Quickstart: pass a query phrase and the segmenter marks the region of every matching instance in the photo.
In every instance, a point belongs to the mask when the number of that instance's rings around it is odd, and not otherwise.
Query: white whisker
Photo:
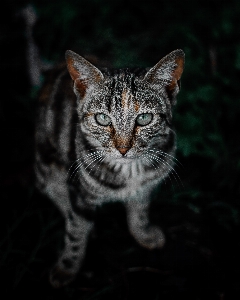
[[[158,163],[158,165],[157,169],[161,168],[160,167],[159,165],[159,161],[157,161],[154,157],[153,155],[147,153],[146,155],[152,159],[152,160],[156,160]],[[170,182],[171,180],[171,185],[174,186],[174,185],[170,176],[169,177]],[[163,164],[166,166],[164,163]],[[168,170],[169,172],[169,169]]]
[[[90,174],[94,167],[99,163],[99,165],[100,167],[100,163],[106,158],[102,156],[99,156],[97,161],[91,168],[88,174]],[[96,169],[97,171],[99,167]]]
[[[158,170],[158,166],[157,168],[152,161],[151,157],[149,156],[148,155],[149,154],[145,154],[143,157],[143,159],[146,159],[149,163],[150,161],[150,163],[154,168],[157,172],[159,176],[160,178],[161,176]],[[165,185],[166,183],[165,178],[163,178]],[[147,159],[146,155],[147,156],[149,157]],[[170,180],[171,182],[171,179]]]
[[[101,151],[94,151],[96,152],[92,152],[86,155],[84,155],[84,156],[77,159],[73,162],[68,171],[69,174],[69,172],[74,165],[80,160],[84,158],[86,158],[91,157],[91,156],[96,154],[98,152],[103,152]]]
[[[86,171],[88,167],[93,163],[100,158],[102,157],[98,155],[96,155],[96,156],[92,158],[91,162],[86,166],[85,167],[83,163],[82,165]],[[78,171],[77,171],[74,177],[74,179],[78,172],[79,174],[79,171]]]
[[[160,153],[161,155],[166,157],[166,156],[177,162],[176,164],[178,165],[179,164],[182,168],[183,166],[179,160],[172,155],[169,154],[161,150],[160,150],[157,148],[153,148],[149,150],[147,150],[155,153]],[[156,151],[155,151],[152,149],[157,149]]]
[[[182,182],[178,174],[170,164],[162,158],[153,154],[150,155],[153,156],[153,159],[167,167],[168,165],[168,168],[167,168],[169,172],[170,175],[171,173],[174,178],[177,184],[179,185],[179,181],[183,187],[184,187]],[[174,176],[176,175],[177,177]]]
[[[94,159],[99,157],[99,153],[97,152],[103,152],[101,151],[96,151],[96,152],[86,155],[85,156],[80,158],[76,160],[70,168],[68,172],[68,174],[70,170],[76,162],[82,159],[83,159],[82,162],[78,163],[77,166],[75,166],[74,170],[72,172],[70,178],[69,176],[69,180],[71,180],[73,176],[73,180],[75,178],[76,174],[77,172],[78,174],[78,171],[84,164],[85,163],[89,160],[91,160],[91,163],[90,164],[94,162],[97,159]]]

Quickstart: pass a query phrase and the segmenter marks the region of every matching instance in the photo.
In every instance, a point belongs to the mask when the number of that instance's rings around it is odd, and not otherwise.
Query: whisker
[[[103,150],[96,150],[96,148],[92,148],[88,149],[84,149],[84,150],[89,152],[91,153],[98,152],[103,152]],[[94,149],[94,152],[90,152],[90,151],[93,151]]]
[[[96,168],[96,172],[99,168],[102,162],[105,160],[106,156],[105,156],[101,159],[103,160],[99,160],[99,165],[97,169]]]
[[[172,172],[172,168],[171,165],[170,165],[162,159],[159,157],[153,154],[147,154],[150,155],[153,159],[153,160],[157,161],[159,165],[159,169],[160,168],[160,164],[164,165],[167,169],[169,172],[170,173]],[[176,180],[176,177],[175,179],[174,174],[172,174],[175,180]]]
[[[90,164],[94,162],[97,159],[94,159],[99,157],[99,154],[95,152],[96,153],[94,153],[87,155],[84,156],[84,159],[82,158],[77,159],[79,160],[83,159],[83,161],[82,162],[77,164],[77,165],[72,172],[70,177],[69,180],[71,180],[73,176],[73,178],[73,180],[78,172],[79,168],[80,168],[85,164],[83,163],[87,162],[90,158],[91,162]],[[98,151],[96,152],[100,152],[102,151]]]
[[[70,168],[68,172],[68,174],[75,164],[74,170],[72,172],[69,178],[70,180],[71,178],[75,173],[84,163],[85,162],[89,159],[91,159],[90,155],[89,157],[87,157],[85,155],[85,157],[77,159]],[[76,162],[79,161],[80,159],[80,162],[83,158],[83,161],[78,163]],[[93,157],[97,155],[95,154],[93,155],[91,156]],[[75,165],[76,163],[78,165]]]
[[[159,160],[158,162],[155,157],[153,156],[155,155],[151,155],[147,153],[146,156],[147,154],[149,158],[150,157],[152,160],[156,160],[158,163],[158,168],[157,166],[158,170],[160,168],[159,164]],[[171,180],[171,185],[174,186],[174,185],[170,176],[169,177],[170,182]],[[170,172],[168,173],[171,173],[170,169],[166,169]],[[164,163],[163,164],[166,166]]]
[[[179,182],[181,183],[182,187],[184,187],[182,182],[178,174],[170,164],[166,161],[160,157],[157,156],[153,154],[151,154],[155,160],[164,165],[169,167],[168,172],[169,170],[169,174],[173,174],[172,175],[179,186]],[[175,176],[176,174],[177,178]]]
[[[159,148],[153,148],[149,150],[147,151],[149,151],[157,153],[159,153],[164,156],[166,157],[167,156],[172,159],[176,161],[175,163],[178,165],[178,164],[182,167],[183,167],[182,163],[176,158],[172,155],[169,154],[163,151],[158,149]],[[157,149],[157,151],[152,150],[154,149]]]
[[[99,165],[97,169],[95,170],[98,170],[101,164],[104,160],[106,157],[107,156],[100,156],[98,157],[96,158],[98,159],[94,159],[98,161],[93,165],[95,166],[92,166],[92,167],[88,173],[89,174],[90,174],[93,168],[99,163]],[[87,182],[86,178],[83,177],[85,176],[82,177],[85,182]],[[86,166],[85,171],[87,168]]]
[[[101,159],[101,156],[99,156],[99,158],[98,156],[96,160],[98,161],[89,169],[91,170],[87,173],[90,174],[93,169]]]
[[[148,156],[149,158],[146,157],[147,154],[146,153],[143,157],[143,159],[146,159],[149,163],[150,161],[150,163],[154,168],[157,172],[159,176],[160,178],[161,176],[159,172],[157,167],[155,167],[155,166],[152,162],[151,157]],[[165,185],[166,183],[165,178],[163,178]],[[171,181],[171,178],[170,179]]]
[[[103,159],[103,156],[100,156],[98,157],[90,164],[84,169],[87,170],[87,167],[93,163],[93,162],[97,160],[97,162],[93,165],[88,173],[89,174],[90,174],[92,170],[99,162],[103,161],[102,157]]]
[[[103,152],[101,151],[96,151],[94,152],[89,153],[91,154],[84,155],[84,156],[77,159],[73,162],[68,171],[68,175],[70,171],[73,166],[80,160],[84,158],[87,158],[97,153],[98,152]]]
[[[86,171],[88,167],[97,160],[98,160],[100,156],[96,155],[96,156],[92,158],[91,162],[86,166],[84,166],[84,168]],[[74,177],[75,179],[76,175],[79,173],[79,169],[78,167],[78,171],[75,173]],[[80,165],[83,166],[83,163]],[[84,162],[86,162],[85,160]]]
[[[86,171],[88,167],[93,163],[100,158],[102,157],[98,155],[85,167],[84,168]]]

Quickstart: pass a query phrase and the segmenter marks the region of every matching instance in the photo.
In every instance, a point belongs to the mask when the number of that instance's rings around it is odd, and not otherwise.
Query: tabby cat
[[[40,95],[38,115],[36,126],[36,160],[35,164],[36,178],[36,183],[39,190],[50,198],[58,208],[65,219],[65,246],[50,274],[50,281],[53,286],[58,287],[65,285],[74,279],[82,263],[85,253],[88,235],[93,227],[92,213],[97,206],[107,201],[121,201],[126,205],[127,220],[130,232],[140,245],[149,249],[161,248],[165,241],[163,232],[156,226],[150,226],[148,218],[148,210],[150,195],[153,189],[166,177],[173,171],[173,163],[175,148],[175,134],[171,126],[172,115],[171,110],[176,101],[176,96],[179,91],[180,79],[184,65],[184,52],[178,49],[172,52],[159,61],[153,68],[121,69],[99,69],[82,57],[70,50],[66,51],[67,68],[63,65],[51,73]]]

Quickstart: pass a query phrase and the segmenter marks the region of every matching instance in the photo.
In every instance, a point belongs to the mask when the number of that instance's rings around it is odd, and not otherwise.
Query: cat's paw
[[[165,242],[165,238],[164,234],[160,228],[156,226],[150,226],[149,228],[139,231],[135,234],[134,235],[135,238],[140,245],[146,248],[151,250],[157,248],[161,248],[164,246]]]
[[[54,288],[59,288],[68,284],[72,281],[73,281],[76,275],[78,270],[69,268],[67,268],[61,264],[57,264],[50,270],[49,280],[51,284]]]

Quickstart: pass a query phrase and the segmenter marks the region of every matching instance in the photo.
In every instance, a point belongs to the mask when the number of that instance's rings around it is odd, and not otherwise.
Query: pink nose
[[[122,146],[124,147],[119,147],[117,148],[119,152],[123,155],[125,155],[127,152],[131,147],[126,147]]]

